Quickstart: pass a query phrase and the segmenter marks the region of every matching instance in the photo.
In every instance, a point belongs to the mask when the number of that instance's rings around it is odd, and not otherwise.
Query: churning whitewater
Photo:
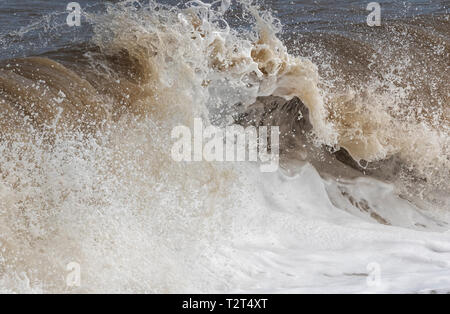
[[[274,11],[248,0],[203,2],[197,0],[177,5],[130,0],[105,4],[104,10],[83,10],[83,20],[93,31],[88,40],[59,46],[54,49],[23,55],[16,53],[0,59],[0,293],[109,292],[116,293],[337,292],[450,292],[450,234],[449,69],[450,51],[449,14],[436,15],[433,25],[420,28],[400,18],[382,29],[391,38],[371,30],[370,41],[361,35],[351,40],[338,32],[308,33],[298,37],[287,33]],[[205,126],[275,126],[280,128],[280,170],[273,173],[261,173],[259,163],[179,162],[172,159],[173,129],[183,125],[192,128],[199,118]],[[0,34],[1,51],[13,51],[22,40],[68,27],[63,24],[47,27],[52,15],[45,17],[46,23],[34,23],[13,32]],[[69,265],[79,265],[80,280],[74,285],[67,283],[73,269]],[[360,34],[366,25],[353,24],[348,32]]]

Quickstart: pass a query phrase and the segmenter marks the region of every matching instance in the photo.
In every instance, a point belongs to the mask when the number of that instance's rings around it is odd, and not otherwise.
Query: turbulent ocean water
[[[367,1],[270,1],[81,1],[81,26],[68,27],[66,3],[60,1],[0,0],[0,293],[98,293],[231,293],[237,292],[260,293],[363,293],[396,292],[413,293],[450,292],[450,70],[450,2],[437,0],[381,1],[381,27],[367,26]],[[171,156],[173,127],[192,124],[199,117],[205,125],[280,126],[280,171],[263,174],[255,162],[175,162]],[[73,264],[79,265],[80,284],[67,284]]]

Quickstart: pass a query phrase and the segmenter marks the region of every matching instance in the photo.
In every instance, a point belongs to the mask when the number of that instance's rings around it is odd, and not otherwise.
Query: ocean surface
[[[105,1],[81,0],[81,26],[67,26],[67,1],[0,0],[0,293],[108,292],[117,293],[304,293],[450,293],[450,1],[377,1],[381,6],[381,26],[368,26],[368,1],[229,0],[217,1]],[[179,125],[191,126],[200,117],[205,125],[278,126],[280,130],[280,171],[263,174],[256,162],[175,162],[170,154],[174,140],[170,132]]]

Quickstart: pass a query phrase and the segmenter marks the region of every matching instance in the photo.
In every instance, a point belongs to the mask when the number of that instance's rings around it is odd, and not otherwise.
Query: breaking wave
[[[282,40],[282,25],[272,14],[249,2],[241,1],[235,5],[240,9],[226,7],[227,1],[208,4],[196,0],[179,7],[150,2],[126,1],[108,5],[105,13],[83,13],[95,32],[89,44],[63,48],[37,57],[0,60],[0,153],[0,245],[2,249],[0,271],[6,273],[0,283],[12,291],[63,291],[68,288],[60,278],[61,270],[71,261],[80,261],[86,271],[88,292],[105,290],[155,292],[227,290],[227,282],[212,271],[206,277],[203,270],[216,268],[212,243],[225,243],[244,230],[230,213],[246,206],[245,191],[252,189],[244,182],[249,170],[245,167],[204,163],[186,165],[173,162],[170,157],[170,130],[177,125],[192,125],[195,117],[202,117],[207,124],[227,125],[232,123],[278,125],[282,131],[282,151],[287,169],[291,160],[308,160],[321,172],[340,176],[355,176],[356,170],[382,179],[395,181],[400,193],[420,194],[427,199],[431,190],[448,195],[450,174],[449,131],[449,55],[448,18],[437,19],[438,26],[427,31],[402,23],[393,26],[396,36],[406,31],[412,54],[398,55],[399,50],[375,50],[384,39],[374,34],[373,43],[349,39],[337,34],[309,35],[315,44],[312,48],[307,37]],[[229,21],[230,9],[242,16],[243,25],[236,27]],[[424,62],[429,72],[414,71]],[[305,52],[308,58],[298,55],[293,47]],[[232,268],[221,265],[232,277]],[[198,256],[206,257],[197,266]],[[359,65],[349,60],[356,56]],[[135,250],[143,253],[136,258]]]

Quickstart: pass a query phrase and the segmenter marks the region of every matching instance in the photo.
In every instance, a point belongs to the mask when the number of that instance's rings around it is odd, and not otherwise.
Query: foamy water
[[[144,292],[148,293],[299,292],[448,292],[450,288],[450,247],[448,83],[448,15],[445,7],[437,9],[436,23],[418,30],[400,18],[369,36],[351,40],[334,27],[320,36],[315,31],[297,35],[285,32],[275,13],[247,1],[209,4],[197,1],[178,6],[127,1],[106,5],[106,10],[85,10],[83,20],[93,33],[48,51],[32,46],[34,58],[18,58],[21,42],[28,43],[35,34],[55,34],[66,26],[52,23],[54,16],[46,18],[54,28],[46,28],[37,23],[0,37],[8,56],[0,61],[0,175],[0,292]],[[206,125],[275,125],[280,127],[282,169],[275,173],[261,173],[255,163],[175,162],[171,156],[171,129],[182,124],[192,127],[195,118],[202,118]],[[67,284],[70,262],[80,265],[81,285],[75,288]],[[352,25],[346,32],[361,33],[367,25]],[[403,54],[398,44],[410,46],[410,54]],[[376,51],[380,43],[390,43],[387,49]],[[396,30],[388,39],[383,33]]]

